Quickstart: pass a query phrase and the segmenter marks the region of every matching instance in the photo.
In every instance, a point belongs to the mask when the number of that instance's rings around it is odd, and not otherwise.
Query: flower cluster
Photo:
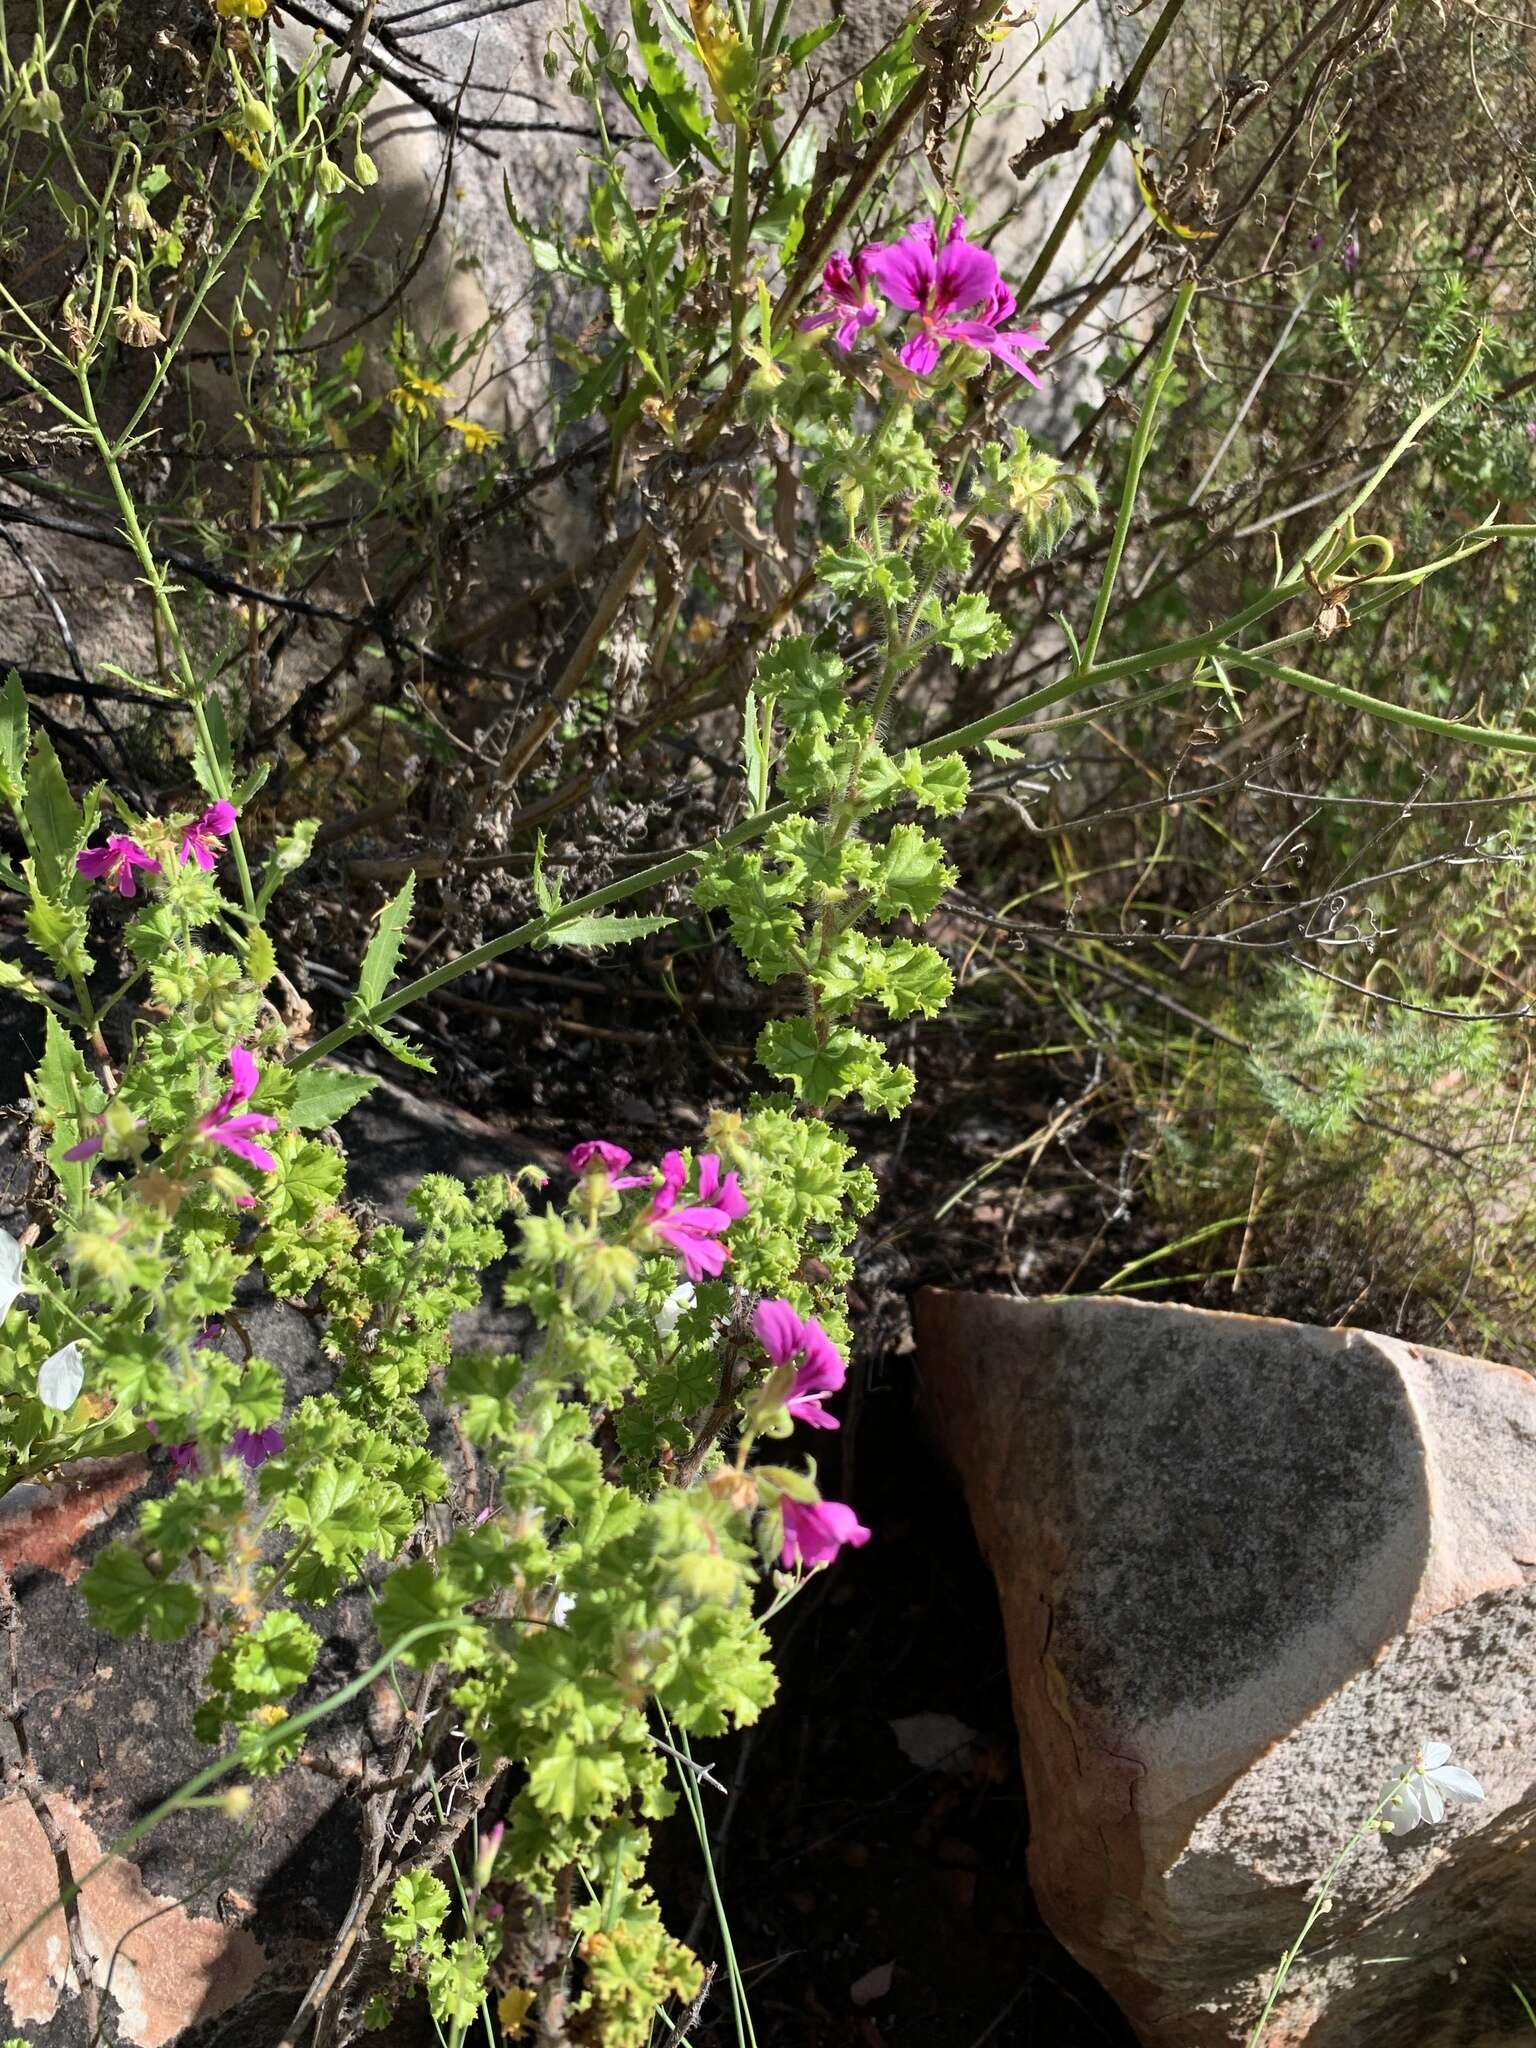
[[[757,1304],[752,1329],[775,1370],[763,1392],[762,1409],[778,1405],[787,1417],[816,1428],[835,1429],[840,1425],[822,1407],[827,1396],[840,1390],[846,1378],[846,1362],[815,1317],[801,1318],[786,1299],[764,1299]],[[870,1540],[871,1531],[860,1523],[853,1509],[845,1504],[820,1498],[803,1501],[785,1490],[779,1502],[783,1530],[781,1560],[786,1569],[798,1563],[810,1567],[831,1562],[844,1544],[861,1547]]]
[[[112,833],[103,847],[83,849],[76,857],[76,869],[89,879],[107,881],[123,898],[136,898],[135,869],[159,874],[162,863],[131,835]],[[206,873],[213,869],[221,849],[216,842],[228,837],[235,827],[238,815],[232,803],[222,799],[208,805],[200,815],[179,827],[179,865],[193,864]]]
[[[588,1139],[569,1150],[565,1164],[585,1182],[595,1212],[620,1194],[648,1190],[649,1199],[633,1226],[639,1249],[671,1251],[687,1275],[654,1319],[659,1336],[670,1337],[701,1281],[720,1277],[731,1255],[723,1237],[749,1211],[749,1204],[736,1173],[713,1151],[700,1155],[693,1199],[683,1199],[692,1174],[680,1151],[667,1151],[658,1169],[636,1170],[630,1152],[606,1140]],[[839,1427],[823,1404],[845,1384],[846,1362],[816,1317],[802,1317],[787,1299],[762,1297],[754,1310],[752,1329],[773,1370],[749,1406],[747,1443],[759,1428],[783,1436],[796,1421],[820,1430]],[[829,1563],[843,1545],[863,1546],[871,1535],[847,1505],[819,1498],[811,1481],[776,1471],[768,1479],[770,1505],[775,1499],[782,1521],[781,1563],[787,1568]]]
[[[224,1149],[263,1172],[276,1172],[278,1161],[255,1138],[279,1129],[278,1119],[268,1114],[240,1110],[255,1092],[259,1082],[259,1069],[253,1055],[238,1045],[229,1052],[230,1083],[215,1105],[197,1120],[192,1134]],[[98,1156],[103,1150],[108,1136],[104,1126],[68,1148],[63,1156],[69,1162],[79,1162]],[[252,1198],[248,1194],[237,1198],[242,1205],[249,1205]]]
[[[930,377],[939,366],[944,345],[952,342],[995,358],[1038,387],[1043,383],[1028,359],[1047,347],[1038,330],[1008,326],[1018,303],[990,251],[966,239],[964,219],[956,215],[942,241],[933,219],[920,220],[895,244],[871,244],[852,255],[835,251],[823,269],[823,305],[800,322],[803,331],[834,327],[834,343],[846,354],[861,333],[881,318],[881,296],[913,318],[899,360],[912,374]]]
[[[573,1148],[566,1157],[569,1170],[580,1175],[601,1174],[607,1189],[617,1194],[636,1188],[652,1189],[652,1198],[640,1222],[652,1248],[669,1250],[680,1259],[690,1284],[721,1275],[730,1253],[721,1239],[729,1227],[748,1213],[748,1204],[735,1171],[726,1172],[718,1155],[705,1152],[698,1161],[697,1200],[679,1203],[691,1173],[678,1150],[666,1152],[658,1173],[627,1173],[633,1156],[623,1148],[603,1140],[587,1140]]]

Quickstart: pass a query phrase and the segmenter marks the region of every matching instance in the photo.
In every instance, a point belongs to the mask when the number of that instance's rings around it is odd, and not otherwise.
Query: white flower
[[[1387,1823],[1393,1835],[1404,1835],[1421,1821],[1437,1823],[1445,1817],[1446,1800],[1469,1803],[1483,1800],[1483,1788],[1467,1771],[1450,1763],[1451,1751],[1445,1743],[1433,1742],[1423,1745],[1413,1772],[1388,1806]]]
[[[84,1367],[78,1344],[71,1342],[54,1353],[40,1366],[37,1390],[39,1399],[46,1407],[65,1412],[74,1405],[83,1384]]]
[[[674,1288],[654,1314],[653,1319],[658,1335],[664,1340],[669,1339],[674,1333],[681,1317],[692,1305],[695,1299],[695,1289],[693,1284],[685,1281]]]
[[[0,1231],[0,1320],[8,1313],[22,1289],[23,1279],[24,1254],[18,1241],[8,1233]]]

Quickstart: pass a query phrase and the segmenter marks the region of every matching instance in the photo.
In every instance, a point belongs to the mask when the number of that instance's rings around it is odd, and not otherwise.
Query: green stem
[[[1180,288],[1167,323],[1163,339],[1131,445],[1117,519],[1088,632],[1082,647],[1082,665],[1093,667],[1135,510],[1141,474],[1149,452],[1163,393],[1172,373],[1175,353],[1196,289],[1194,279],[1188,279]]]
[[[1168,0],[1121,87],[1114,94],[1115,117],[1104,127],[1078,180],[1040,250],[1029,273],[1017,294],[1020,307],[1027,309],[1071,227],[1121,136],[1145,77],[1185,6],[1187,0]]]
[[[1328,701],[1425,732],[1489,749],[1536,756],[1536,734],[1501,731],[1470,725],[1389,701],[1243,650],[1222,648],[1219,657],[1224,662],[1289,684]]]
[[[745,122],[736,124],[730,212],[729,292],[730,296],[730,361],[733,372],[742,359],[746,314],[745,282],[750,214],[750,179],[753,138],[751,129]]]
[[[1380,1817],[1403,1791],[1414,1774],[1411,1769],[1396,1781],[1327,1868],[1315,1898],[1295,1941],[1282,1957],[1259,2018],[1247,2041],[1246,2048],[1257,2048],[1284,1984],[1306,1938],[1318,1918],[1329,1909],[1333,1885],[1342,1867],[1366,1836],[1379,1831]]]

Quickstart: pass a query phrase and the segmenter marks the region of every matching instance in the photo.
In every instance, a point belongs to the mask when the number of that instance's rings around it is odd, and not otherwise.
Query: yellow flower
[[[502,2027],[511,2035],[521,2030],[535,2001],[535,1992],[524,1987],[516,1987],[504,1993],[499,2001],[497,2011]]]
[[[445,425],[461,437],[467,453],[479,453],[499,445],[502,436],[477,422],[463,417],[453,416],[445,419]]]
[[[252,133],[231,127],[221,130],[223,138],[232,150],[258,171],[266,171],[269,167]]]
[[[401,383],[389,391],[387,399],[401,410],[416,417],[427,418],[431,412],[429,401],[449,396],[446,386],[436,380],[422,376],[408,369],[401,369]]]
[[[267,0],[215,0],[216,12],[222,20],[258,20],[264,17],[267,11]]]

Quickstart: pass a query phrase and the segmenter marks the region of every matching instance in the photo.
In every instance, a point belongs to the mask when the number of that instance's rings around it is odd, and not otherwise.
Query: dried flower
[[[117,307],[113,314],[114,329],[119,339],[128,347],[151,348],[163,344],[165,336],[157,315],[140,307],[135,298],[130,297],[127,303]]]

